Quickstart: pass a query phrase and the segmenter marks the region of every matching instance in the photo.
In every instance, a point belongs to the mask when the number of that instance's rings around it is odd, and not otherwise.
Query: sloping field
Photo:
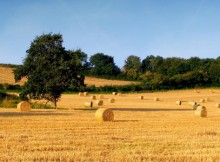
[[[13,70],[12,68],[8,67],[4,67],[0,66],[0,84],[8,83],[9,84],[16,85],[14,84],[23,85],[25,81],[25,79],[23,79],[20,81],[16,83],[14,79],[14,75],[12,70]]]
[[[125,85],[134,84],[138,84],[138,82],[124,81],[116,80],[112,80],[102,79],[90,77],[86,77],[85,80],[85,84],[90,85],[95,85],[97,87],[107,85]],[[13,68],[7,67],[1,67],[0,65],[0,84],[6,83],[14,85],[16,84],[23,85],[26,80],[24,79],[23,78],[20,82],[16,83],[14,79],[14,75],[12,69]]]
[[[0,109],[0,161],[113,161],[193,161],[220,161],[220,109],[213,106],[220,101],[220,90],[213,90],[214,93],[207,89],[203,89],[196,93],[192,90],[160,92],[156,93],[126,94],[119,96],[109,95],[104,94],[104,107],[114,108],[115,122],[97,122],[94,116],[97,106],[94,108],[84,108],[84,102],[91,100],[90,96],[86,97],[80,97],[77,95],[62,95],[61,99],[58,103],[58,107],[67,109],[49,110],[45,110],[35,109],[28,113],[21,113],[16,111],[16,109]],[[207,107],[208,117],[204,118],[194,116],[194,111],[187,101],[199,101],[204,98],[208,98],[209,100],[201,104]],[[108,98],[115,97],[116,103],[108,103]],[[175,103],[180,97],[183,102],[182,105],[176,105]],[[138,98],[141,95],[145,96],[143,101]],[[159,98],[159,101],[154,101],[155,96]]]

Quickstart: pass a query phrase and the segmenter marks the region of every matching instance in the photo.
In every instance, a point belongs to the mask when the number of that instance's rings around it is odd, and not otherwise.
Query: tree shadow
[[[34,111],[32,112],[0,112],[0,116],[3,117],[16,117],[31,116],[50,116],[48,115],[58,116],[62,115],[64,116],[71,115],[67,113],[55,112],[55,113],[51,111],[44,112],[38,111],[39,112]]]

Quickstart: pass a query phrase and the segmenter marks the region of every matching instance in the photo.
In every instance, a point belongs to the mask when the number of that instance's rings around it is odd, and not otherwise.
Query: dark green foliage
[[[66,51],[62,44],[63,40],[61,34],[42,34],[44,35],[35,38],[30,47],[27,51],[27,56],[24,61],[22,66],[20,66],[14,70],[15,80],[18,81],[23,77],[25,77],[29,80],[25,83],[23,92],[21,95],[22,99],[27,99],[26,97],[37,99],[45,99],[54,102],[55,106],[57,101],[60,97],[61,93],[68,89],[72,85],[80,86],[84,86],[84,78],[83,73],[86,63],[87,55],[80,50],[72,51]]]
[[[120,69],[115,65],[113,57],[111,56],[106,55],[102,53],[97,53],[90,57],[90,62],[92,67],[91,68],[91,74],[97,76],[116,76],[120,74]]]
[[[125,61],[125,64],[123,68],[123,72],[129,79],[138,80],[141,68],[141,62],[140,57],[134,56],[135,55],[130,55],[130,57],[129,55]]]

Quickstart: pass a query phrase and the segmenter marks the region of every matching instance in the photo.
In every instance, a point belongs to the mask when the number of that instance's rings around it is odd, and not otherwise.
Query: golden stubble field
[[[86,97],[80,97],[77,95],[62,95],[61,99],[58,103],[59,110],[45,110],[35,109],[28,113],[23,113],[19,112],[15,109],[0,109],[0,161],[113,161],[111,162],[120,161],[220,161],[220,109],[213,106],[220,101],[220,90],[214,89],[214,93],[207,89],[201,89],[198,94],[192,90],[170,91],[165,92],[149,93],[124,94],[121,96],[114,96],[111,94],[104,94],[104,103],[103,107],[113,108],[115,118],[114,122],[102,122],[96,121],[95,116],[96,108],[85,108],[84,103],[91,100],[90,96]],[[193,108],[187,102],[183,102],[181,106],[174,103],[180,98],[184,101],[196,101],[200,103],[200,99],[209,97],[209,101],[201,104],[207,107],[208,114],[207,118],[195,117]],[[108,103],[108,98],[115,97],[116,103]],[[141,95],[145,96],[143,101],[138,98]],[[154,97],[158,97],[161,101],[154,101]]]

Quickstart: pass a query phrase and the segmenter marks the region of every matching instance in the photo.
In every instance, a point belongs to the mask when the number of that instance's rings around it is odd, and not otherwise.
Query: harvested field
[[[0,65],[0,84],[4,84],[5,83],[15,85],[15,84],[22,85],[24,84],[26,80],[25,78],[20,81],[16,83],[14,79],[13,69],[9,67],[1,67]]]
[[[212,90],[216,93],[211,93],[205,89],[195,94],[193,90],[181,91],[174,91],[151,93],[123,94],[123,96],[114,96],[116,103],[105,102],[112,97],[112,94],[105,94],[103,107],[112,108],[114,113],[114,122],[100,122],[95,119],[95,112],[97,108],[85,108],[84,103],[90,100],[91,96],[85,97],[81,97],[77,95],[63,95],[57,106],[67,109],[49,110],[32,109],[30,113],[19,112],[15,109],[0,109],[0,161],[220,161],[220,114],[219,109],[214,105],[220,101],[220,90]],[[207,110],[207,118],[195,117],[193,107],[186,101],[195,101],[200,103],[200,98],[210,98],[209,102],[201,103]],[[176,101],[181,98],[182,104],[176,106]],[[141,95],[145,96],[142,101],[137,97]],[[156,96],[160,99],[158,102],[153,101]]]

